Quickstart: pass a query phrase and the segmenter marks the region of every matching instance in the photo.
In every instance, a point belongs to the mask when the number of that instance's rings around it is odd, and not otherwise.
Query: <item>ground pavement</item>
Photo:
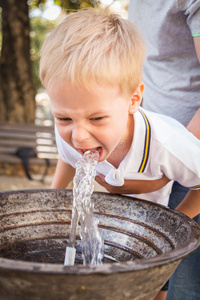
[[[43,184],[39,180],[30,180],[25,177],[13,176],[8,176],[0,175],[0,192],[6,191],[17,190],[37,189],[49,189],[53,178],[52,176],[46,176]],[[94,189],[96,191],[106,192],[106,190],[102,187],[96,183],[95,182]],[[72,184],[70,184],[68,188],[72,188]],[[35,178],[37,179],[37,177],[33,177]]]
[[[52,177],[46,177],[44,183],[42,183],[39,181],[34,180],[30,180],[25,177],[9,176],[0,175],[0,192],[4,191],[17,190],[37,189],[49,189],[52,181]]]

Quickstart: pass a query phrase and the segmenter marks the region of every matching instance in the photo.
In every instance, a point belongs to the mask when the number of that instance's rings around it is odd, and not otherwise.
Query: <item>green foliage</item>
[[[98,0],[54,0],[54,4],[61,6],[67,13],[72,11],[76,11],[83,8],[88,7],[94,7],[98,6],[100,1]],[[44,11],[47,0],[28,0],[28,2],[30,9],[33,9],[37,7]]]
[[[36,7],[41,9],[41,10],[45,9],[45,5],[47,1],[48,0],[28,0],[28,4],[30,9],[32,9],[36,8]]]
[[[30,56],[32,63],[33,78],[35,86],[37,90],[41,87],[41,83],[38,76],[39,72],[39,68],[40,50],[42,44],[45,39],[46,35],[56,26],[56,22],[54,21],[50,21],[40,17],[34,17],[30,19],[31,31],[30,30],[31,43],[31,47]]]
[[[61,6],[66,12],[67,13],[74,11],[80,10],[80,9],[88,7],[95,7],[99,5],[99,1],[97,0],[54,0],[54,3]]]

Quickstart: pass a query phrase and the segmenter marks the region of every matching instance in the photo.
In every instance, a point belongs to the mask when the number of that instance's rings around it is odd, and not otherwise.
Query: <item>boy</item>
[[[136,180],[141,183],[152,183],[160,180],[164,175],[172,181],[165,180],[166,185],[156,190],[144,185],[142,190],[136,191],[133,186],[131,196],[156,202],[167,206],[173,180],[191,188],[186,197],[179,206],[178,209],[190,217],[197,215],[200,211],[200,142],[180,124],[171,118],[146,111],[140,107],[144,85],[142,81],[142,66],[145,50],[141,37],[134,25],[116,15],[111,15],[93,10],[85,10],[70,15],[48,36],[41,50],[40,77],[51,99],[52,113],[55,119],[55,131],[58,149],[60,157],[52,187],[57,188],[65,188],[74,176],[75,163],[86,150],[99,150],[99,161],[96,167],[97,174],[103,174],[107,183],[116,186],[123,186],[124,180],[128,180],[130,184]]]

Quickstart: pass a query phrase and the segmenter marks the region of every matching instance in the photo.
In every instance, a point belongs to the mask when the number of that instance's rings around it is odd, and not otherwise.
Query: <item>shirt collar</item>
[[[104,174],[106,182],[112,185],[117,186],[122,186],[124,183],[124,178],[126,173],[144,173],[149,159],[149,153],[151,137],[151,129],[149,121],[144,111],[141,107],[134,115],[134,135],[132,144],[130,149],[128,153],[117,169],[115,168],[109,163],[107,161],[97,164],[96,168],[97,172]]]

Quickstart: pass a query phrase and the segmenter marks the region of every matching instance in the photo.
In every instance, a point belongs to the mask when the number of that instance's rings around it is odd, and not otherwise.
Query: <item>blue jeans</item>
[[[172,276],[169,281],[169,286],[166,300],[200,300],[200,246],[199,248],[182,260],[175,272]],[[185,196],[188,191],[188,189],[182,186],[175,182],[173,186],[172,192],[170,197],[169,206],[174,209],[182,200]],[[200,214],[193,219],[199,224],[200,226]]]

